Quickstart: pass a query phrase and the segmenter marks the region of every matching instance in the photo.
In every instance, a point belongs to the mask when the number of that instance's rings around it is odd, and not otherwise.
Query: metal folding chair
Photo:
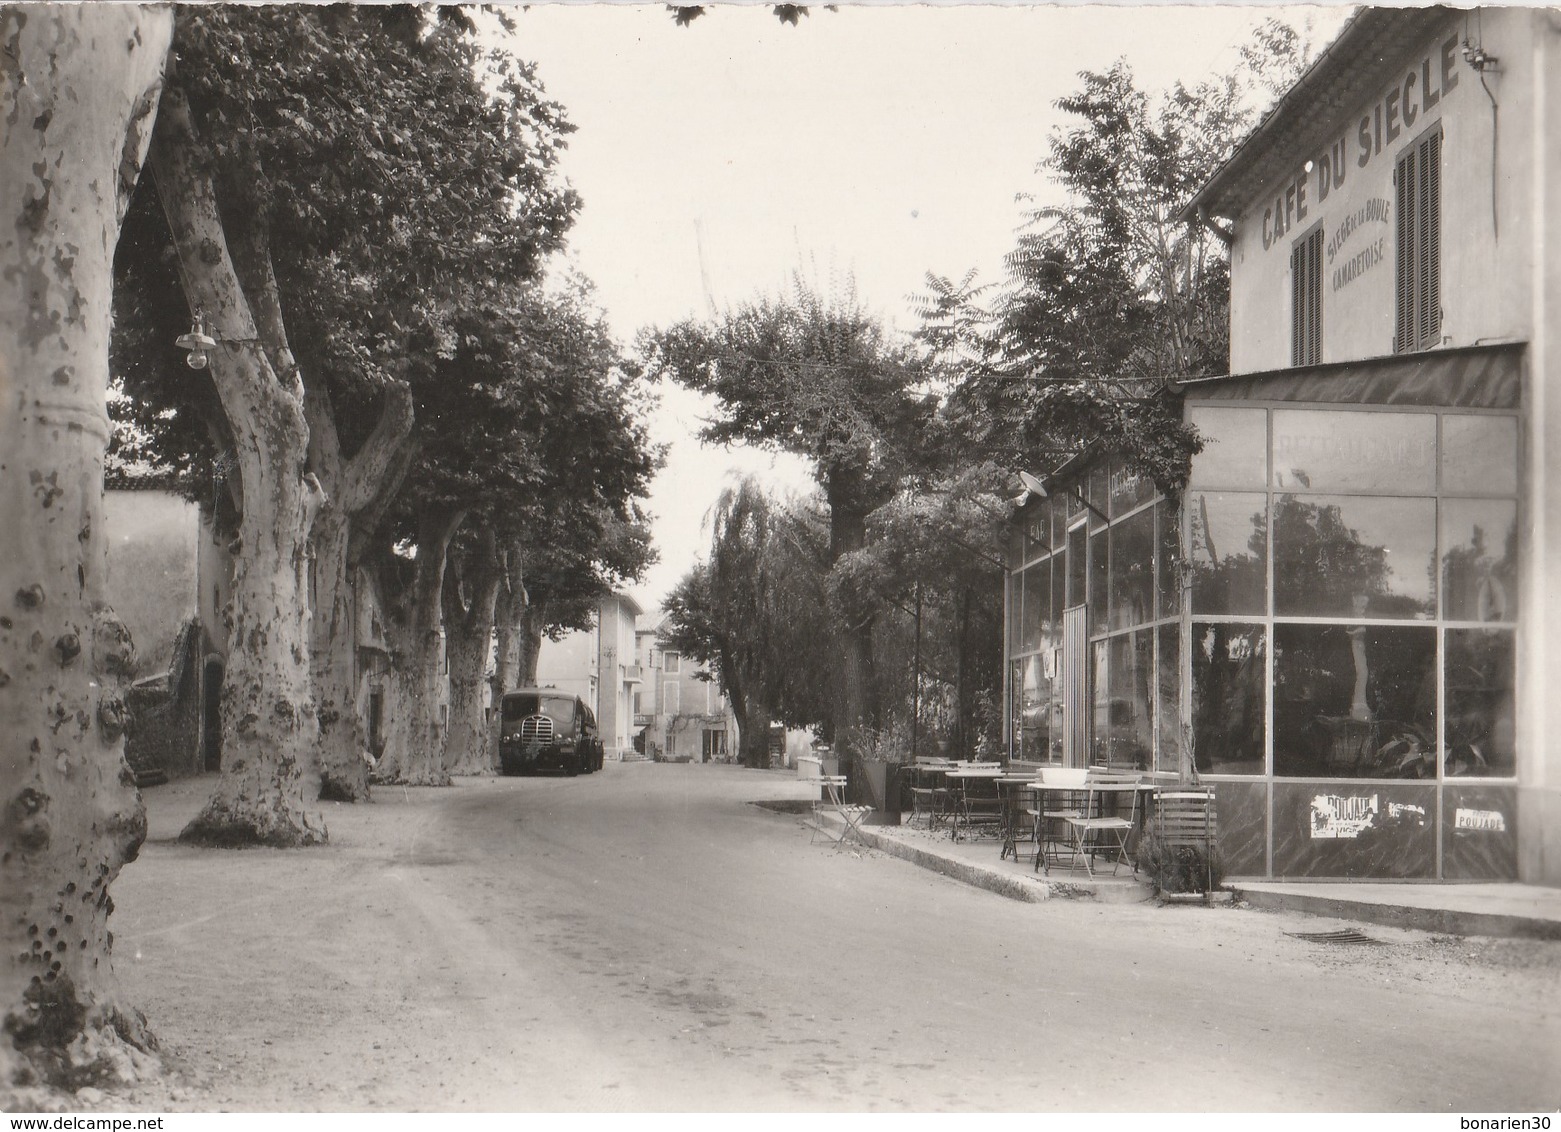
[[[1088,876],[1094,878],[1093,859],[1103,855],[1113,862],[1113,877],[1123,862],[1131,864],[1136,875],[1137,865],[1128,856],[1127,841],[1137,824],[1139,790],[1136,776],[1091,776],[1085,784],[1085,806],[1082,815],[1066,817],[1064,822],[1070,833],[1073,855],[1069,868],[1069,872],[1082,859]],[[1105,813],[1107,799],[1120,797],[1124,793],[1130,798],[1129,817]]]
[[[843,797],[847,779],[844,775],[823,775],[818,780],[820,787],[820,798],[814,802],[811,843],[822,833],[832,839],[832,847],[838,848],[844,845],[847,837],[853,835],[859,843],[865,843],[860,830],[860,823],[865,815],[872,810],[870,806],[847,803]],[[839,817],[842,823],[838,831],[830,825],[826,825],[824,818],[826,814],[833,814]]]
[[[1040,812],[1038,796],[1029,782],[999,779],[999,788],[1003,798],[1003,844],[1000,859],[1012,854],[1014,861],[1019,860],[1022,845],[1028,845],[1038,853],[1040,848],[1039,834]]]
[[[952,794],[947,786],[938,784],[936,771],[953,765],[945,760],[918,760],[914,766],[907,768],[912,776],[911,796],[912,808],[907,824],[915,826],[918,818],[922,819],[923,827],[930,830],[935,827],[948,817],[952,808]]]
[[[1155,794],[1154,828],[1169,847],[1189,847],[1199,850],[1206,869],[1204,897],[1206,903],[1213,902],[1213,864],[1217,832],[1215,793],[1211,790],[1173,790],[1161,790]]]
[[[1061,863],[1061,848],[1066,847],[1071,851],[1072,841],[1071,832],[1065,824],[1068,820],[1087,816],[1085,788],[1089,772],[1083,768],[1046,767],[1040,770],[1038,779],[1047,789],[1037,791],[1036,835],[1038,847],[1034,862],[1034,870],[1049,873],[1051,863]]]
[[[997,767],[982,767],[988,773],[978,777],[964,777],[957,779],[959,786],[955,799],[954,826],[952,832],[954,838],[977,836],[979,829],[989,828],[994,835],[1001,836],[1002,804],[998,784]]]

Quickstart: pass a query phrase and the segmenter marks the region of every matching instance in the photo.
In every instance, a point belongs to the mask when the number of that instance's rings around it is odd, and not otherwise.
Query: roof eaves
[[[1363,100],[1381,81],[1379,64],[1390,63],[1414,48],[1455,10],[1445,6],[1399,8],[1369,7],[1358,10],[1294,85],[1272,106],[1178,214],[1180,223],[1213,215],[1234,217],[1236,210],[1255,197],[1274,175],[1272,158],[1282,149],[1304,152],[1319,147],[1334,128],[1332,113]]]

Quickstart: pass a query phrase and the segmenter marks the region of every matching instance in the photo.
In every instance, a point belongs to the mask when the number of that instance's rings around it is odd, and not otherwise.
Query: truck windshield
[[[530,694],[511,694],[504,697],[502,707],[504,721],[512,722],[536,715],[546,715],[558,725],[565,727],[572,725],[574,714],[574,701],[572,697]]]

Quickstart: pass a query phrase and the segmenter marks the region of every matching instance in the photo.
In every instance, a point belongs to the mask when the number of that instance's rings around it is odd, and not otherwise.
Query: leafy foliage
[[[1007,284],[989,301],[970,275],[957,283],[931,276],[921,305],[923,346],[931,357],[963,374],[948,408],[954,426],[1015,467],[1047,471],[1092,442],[1112,448],[1166,492],[1179,491],[1199,442],[1181,419],[1173,388],[1178,379],[1220,373],[1228,366],[1229,269],[1222,240],[1194,220],[1179,220],[1181,210],[1252,121],[1253,92],[1288,84],[1304,60],[1307,40],[1286,25],[1270,19],[1257,29],[1236,73],[1190,87],[1178,83],[1156,98],[1141,90],[1125,60],[1102,72],[1082,72],[1080,88],[1056,103],[1072,120],[1053,132],[1042,168],[1066,194],[1067,204],[1032,208],[1008,262]]]
[[[419,350],[450,356],[455,348],[454,318],[496,281],[533,278],[545,254],[560,246],[579,202],[554,174],[569,127],[559,106],[546,100],[530,66],[481,49],[461,11],[445,8],[432,17],[406,6],[198,6],[178,10],[175,78],[187,96],[216,184],[228,239],[239,259],[268,258],[293,355],[310,388],[328,387],[344,450],[350,455],[368,438],[384,386],[419,376],[410,360]],[[172,459],[209,461],[228,444],[208,376],[190,374],[171,342],[190,325],[162,221],[145,181],[130,212],[118,259],[116,367],[134,401],[134,420]],[[246,277],[264,273],[251,261]]]
[[[427,352],[418,357],[434,371],[418,382],[415,435],[419,455],[381,535],[381,561],[417,541],[422,513],[468,512],[468,526],[494,531],[502,544],[514,547],[528,593],[554,610],[556,628],[581,626],[593,601],[625,579],[637,576],[651,558],[649,535],[640,506],[660,458],[643,425],[647,396],[635,374],[627,369],[601,315],[590,307],[588,291],[578,287],[554,295],[531,288],[514,288],[506,303],[464,313],[456,321],[455,353],[448,360]]]
[[[930,420],[935,403],[925,367],[907,346],[891,340],[879,323],[863,309],[849,280],[832,295],[823,293],[795,271],[788,295],[749,302],[707,324],[684,322],[641,339],[651,373],[715,397],[718,416],[702,430],[701,438],[714,443],[744,442],[796,453],[811,461],[829,510],[829,566],[864,546],[867,516],[893,496],[902,478],[917,465],[920,452],[915,439]],[[873,697],[871,630],[876,603],[847,570],[829,579],[830,612],[839,628],[832,636],[830,669],[840,693],[835,724],[840,728],[876,724],[878,707]]]
[[[751,477],[723,492],[713,510],[710,558],[685,574],[663,602],[662,643],[709,667],[742,721],[742,757],[747,765],[765,765],[768,722],[777,719],[798,727],[824,723],[830,711],[825,643],[829,630],[822,617],[821,590],[825,567],[821,556],[810,549],[801,529],[809,520],[805,513],[776,504]]]
[[[926,416],[931,402],[916,390],[925,377],[910,351],[891,341],[879,323],[862,307],[849,280],[834,294],[825,293],[794,271],[788,294],[749,301],[708,324],[686,321],[644,337],[641,344],[650,372],[716,398],[719,415],[700,432],[701,439],[714,444],[747,443],[792,452],[809,460],[826,491],[848,480],[862,484],[863,502],[896,481],[905,464],[908,433]]]

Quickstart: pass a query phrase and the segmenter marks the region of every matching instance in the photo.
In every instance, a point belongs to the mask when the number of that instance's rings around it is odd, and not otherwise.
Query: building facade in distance
[[[723,762],[737,758],[738,727],[733,711],[716,682],[702,676],[708,671],[676,651],[662,648],[657,638],[665,614],[654,610],[635,633],[635,656],[646,677],[633,698],[635,730],[644,732],[644,753],[649,757],[670,761]]]

